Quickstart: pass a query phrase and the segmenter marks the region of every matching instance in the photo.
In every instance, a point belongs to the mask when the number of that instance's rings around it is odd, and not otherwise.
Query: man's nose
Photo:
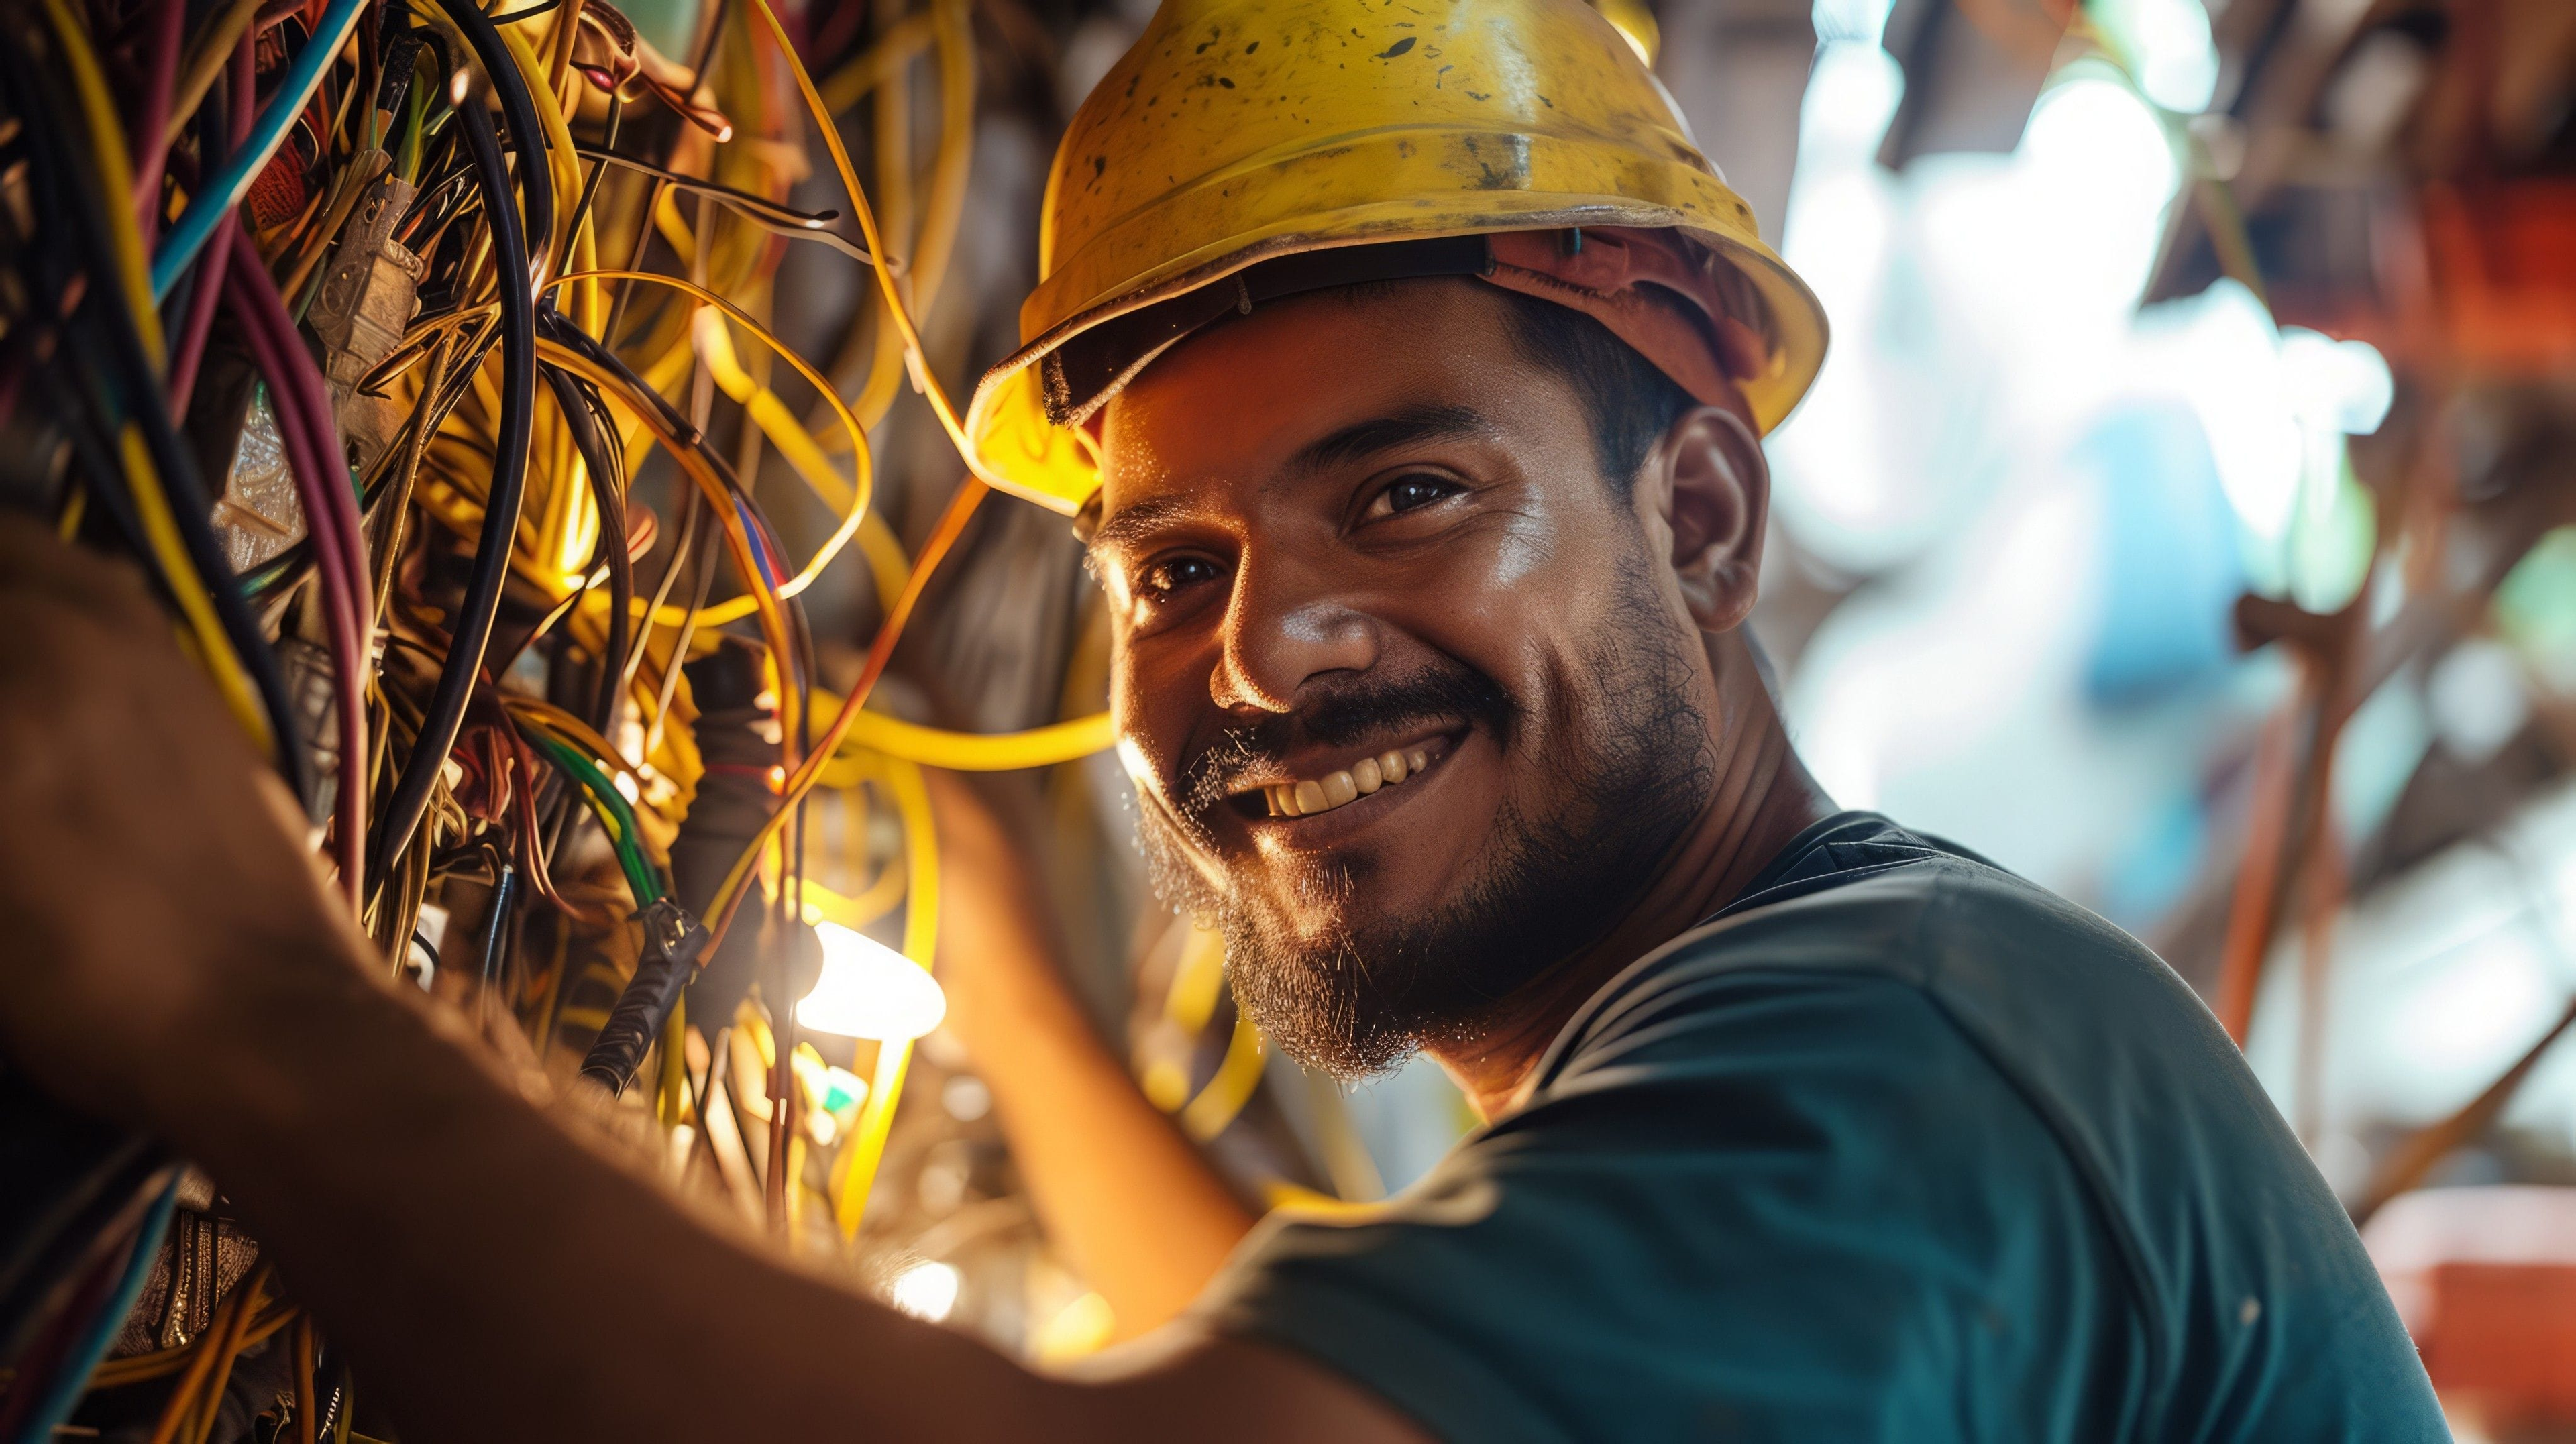
[[[1223,651],[1211,678],[1211,698],[1222,709],[1286,713],[1307,681],[1331,671],[1366,671],[1378,661],[1380,642],[1378,622],[1338,598],[1283,576],[1265,577],[1253,568],[1240,572],[1225,624]]]

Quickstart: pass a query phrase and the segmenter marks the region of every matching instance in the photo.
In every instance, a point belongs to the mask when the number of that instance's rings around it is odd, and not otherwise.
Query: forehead
[[[1353,292],[1323,292],[1279,301],[1193,337],[1148,367],[1104,408],[1101,435],[1104,520],[1140,503],[1220,484],[1260,486],[1312,453],[1318,442],[1375,421],[1446,415],[1453,431],[1478,430],[1501,442],[1517,431],[1558,431],[1568,417],[1581,421],[1570,391],[1522,354],[1512,336],[1507,300],[1475,280],[1442,278],[1389,283]]]

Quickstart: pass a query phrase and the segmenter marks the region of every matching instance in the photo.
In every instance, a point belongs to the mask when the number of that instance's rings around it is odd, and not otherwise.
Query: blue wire
[[[259,173],[268,164],[354,28],[367,0],[334,0],[315,33],[299,53],[244,143],[234,150],[223,169],[202,187],[175,223],[152,258],[151,281],[154,303],[162,303],[212,235],[221,216],[239,206]]]
[[[81,1342],[64,1360],[47,1394],[29,1416],[20,1436],[21,1444],[52,1444],[59,1426],[67,1421],[85,1392],[88,1381],[122,1329],[150,1277],[175,1209],[179,1180],[176,1175],[149,1207],[122,1276],[112,1293],[102,1301]]]
[[[781,583],[779,564],[769,544],[766,528],[757,520],[742,497],[737,495],[734,499],[738,514],[741,518],[757,564],[769,586],[774,591]]]

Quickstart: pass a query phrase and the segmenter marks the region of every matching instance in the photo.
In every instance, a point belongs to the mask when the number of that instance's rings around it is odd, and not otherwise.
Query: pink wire
[[[145,91],[136,130],[137,151],[134,200],[144,245],[148,250],[156,237],[168,147],[167,136],[185,15],[185,0],[154,0],[144,80]]]
[[[231,254],[231,235],[240,223],[237,211],[222,216],[198,266],[198,277],[170,367],[169,403],[173,418],[184,418],[192,395]],[[246,134],[255,116],[255,36],[245,35],[231,60],[227,86],[228,130],[236,139]]]
[[[236,227],[226,281],[227,301],[243,325],[257,366],[267,381],[314,548],[332,646],[342,765],[335,803],[338,863],[353,909],[361,904],[366,824],[366,629],[360,618],[370,589],[359,514],[323,380],[247,233]]]
[[[221,217],[203,259],[198,263],[196,287],[190,295],[179,343],[172,353],[167,401],[173,418],[184,420],[223,286],[230,253],[230,236],[239,224],[236,213]],[[210,486],[221,479],[207,478]]]

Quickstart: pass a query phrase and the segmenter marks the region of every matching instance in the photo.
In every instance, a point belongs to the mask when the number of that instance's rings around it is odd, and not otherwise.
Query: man
[[[989,379],[973,423],[990,468],[1080,514],[1115,621],[1114,708],[1150,854],[1173,897],[1224,924],[1237,996],[1284,1048],[1350,1074],[1429,1048],[1491,1122],[1415,1192],[1358,1222],[1266,1222],[1184,1320],[1099,1379],[1051,1381],[718,1234],[555,1124],[429,1005],[386,986],[298,853],[302,826],[176,653],[138,583],[21,525],[1,530],[0,905],[14,932],[0,1046],[64,1097],[160,1131],[220,1176],[284,1274],[404,1422],[404,1440],[950,1439],[2440,1439],[2431,1391],[2348,1225],[2220,1032],[2173,975],[2116,930],[1974,859],[1867,814],[1835,814],[1795,760],[1747,637],[1768,495],[1759,439],[1814,373],[1822,323],[1688,145],[1619,38],[1573,3],[1485,0],[1422,17],[1318,0],[1170,7],[1084,110],[1059,157],[1032,346]],[[959,1029],[983,1061],[1048,1216],[1138,1315],[1170,1312],[1249,1226],[1033,969],[1035,920],[996,902],[951,931]]]

